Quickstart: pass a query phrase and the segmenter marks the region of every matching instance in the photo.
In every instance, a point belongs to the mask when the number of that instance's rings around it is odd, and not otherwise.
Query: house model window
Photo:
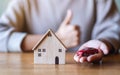
[[[62,49],[59,49],[59,52],[62,52]]]
[[[34,63],[37,64],[65,64],[65,58],[66,48],[62,42],[55,34],[50,28],[45,34],[38,42],[34,47],[32,50],[34,50]]]
[[[42,52],[46,52],[46,49],[43,49]]]
[[[41,57],[41,53],[38,53],[38,57]]]
[[[38,52],[41,52],[41,49],[38,49]]]

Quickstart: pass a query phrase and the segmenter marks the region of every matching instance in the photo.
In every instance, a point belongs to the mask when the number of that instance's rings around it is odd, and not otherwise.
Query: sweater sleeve
[[[23,26],[25,22],[24,14],[24,10],[22,0],[12,0],[8,6],[7,10],[4,12],[0,19],[0,52],[20,52],[22,51],[21,46],[22,41],[26,35],[27,34],[23,32],[24,30],[22,29],[26,26]]]
[[[92,35],[92,39],[102,39],[107,41],[114,47],[115,51],[115,52],[119,49],[120,45],[120,41],[119,37],[120,33],[120,16],[118,10],[114,1],[115,0],[97,0],[96,3],[96,7],[97,5],[96,9],[97,13],[96,14],[97,18],[96,16],[96,23],[94,27]]]

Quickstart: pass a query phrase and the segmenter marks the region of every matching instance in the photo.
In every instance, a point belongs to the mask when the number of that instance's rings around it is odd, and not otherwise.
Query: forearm
[[[42,36],[43,35],[35,35],[30,34],[26,35],[26,36],[23,40],[21,46],[22,50],[26,52],[26,51],[29,52],[27,51],[32,51],[32,49],[35,45],[40,39]],[[59,34],[56,34],[63,43],[65,42],[65,39],[61,38]],[[67,45],[66,47],[68,47]]]
[[[30,34],[26,35],[26,36],[22,42],[22,43],[21,47],[23,51],[32,51],[32,49],[39,40],[41,39],[42,35],[33,35]]]
[[[23,40],[21,46],[22,50],[25,51],[32,51],[32,49],[39,40],[41,39],[42,35],[33,35],[30,34],[26,35],[26,36]],[[56,33],[56,34],[60,40],[64,43],[67,48],[72,48],[70,47],[76,46],[76,42],[74,45],[74,43],[72,44],[68,43],[72,41],[70,40],[69,40],[61,36],[60,34]],[[71,38],[70,37],[70,39],[71,39]],[[77,40],[76,39],[76,41],[77,41]],[[78,40],[78,42],[79,42],[79,41]],[[78,44],[78,43],[77,42],[77,44]]]
[[[116,53],[120,47],[120,42],[118,41],[120,41],[119,37],[120,31],[119,32],[120,25],[120,21],[119,12],[117,10],[114,0],[108,0],[106,1],[98,0],[97,11],[99,13],[95,14],[97,15],[97,18],[96,23],[93,29],[92,38],[93,39],[102,39],[103,43],[104,41],[105,43],[108,47],[110,51],[108,52],[111,53]],[[113,8],[115,9],[110,9]],[[108,10],[105,10],[106,9]],[[104,10],[106,11],[103,11]]]

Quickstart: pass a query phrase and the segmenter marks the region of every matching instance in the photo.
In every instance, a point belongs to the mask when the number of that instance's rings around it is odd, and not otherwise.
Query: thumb
[[[62,24],[65,25],[66,25],[70,24],[72,17],[72,12],[73,11],[69,10],[68,9],[67,14]]]

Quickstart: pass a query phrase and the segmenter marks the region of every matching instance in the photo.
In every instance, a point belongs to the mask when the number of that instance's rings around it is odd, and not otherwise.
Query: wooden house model
[[[65,64],[65,59],[66,47],[64,45],[58,38],[50,28],[42,38],[39,42],[38,40],[38,42],[34,47],[32,50],[34,50],[34,63],[37,64]]]

